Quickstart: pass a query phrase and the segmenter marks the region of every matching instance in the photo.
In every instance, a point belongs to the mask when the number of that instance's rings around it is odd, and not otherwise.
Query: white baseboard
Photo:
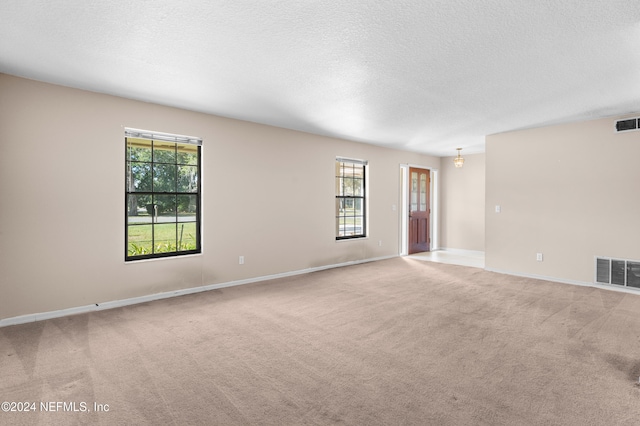
[[[442,247],[431,251],[445,251],[450,253],[453,254],[476,257],[479,256],[484,256],[486,252],[482,251],[472,250],[463,249],[451,248]]]
[[[597,288],[606,290],[610,290],[632,294],[639,295],[640,293],[638,289],[634,289],[614,285],[580,281],[540,275],[521,273],[485,267],[486,271],[515,276],[526,278],[529,278],[566,284]]]
[[[223,288],[253,283],[315,272],[330,269],[388,259],[398,257],[397,255],[388,256],[322,266],[300,270],[222,283],[189,288],[142,296],[125,299],[94,304],[41,313],[24,315],[10,318],[0,319],[0,327],[15,325],[85,313],[127,306],[157,300]]]

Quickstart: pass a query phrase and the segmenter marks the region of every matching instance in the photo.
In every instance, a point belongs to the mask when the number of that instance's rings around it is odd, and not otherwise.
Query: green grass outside
[[[191,250],[196,249],[196,223],[192,222],[178,223],[176,229],[176,223],[139,225],[129,225],[128,230],[128,253],[130,256]],[[182,239],[180,239],[182,233]]]

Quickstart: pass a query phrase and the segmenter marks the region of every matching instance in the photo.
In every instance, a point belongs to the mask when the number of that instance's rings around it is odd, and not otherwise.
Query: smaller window
[[[336,240],[366,237],[366,175],[367,161],[337,158],[335,165],[335,186],[336,202],[335,209],[336,231]]]

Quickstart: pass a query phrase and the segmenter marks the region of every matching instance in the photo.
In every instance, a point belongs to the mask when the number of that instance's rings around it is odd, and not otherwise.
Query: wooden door
[[[410,168],[409,171],[409,227],[408,225],[409,236],[408,240],[409,244],[408,250],[409,254],[428,251],[430,250],[430,237],[429,233],[430,223],[430,171],[426,169]]]

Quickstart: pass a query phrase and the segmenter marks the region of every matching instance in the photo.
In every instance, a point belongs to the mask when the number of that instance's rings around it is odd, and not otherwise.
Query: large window
[[[366,173],[367,161],[337,158],[335,166],[335,178],[336,200],[335,214],[336,220],[336,240],[344,239],[366,237]]]
[[[126,249],[125,260],[132,260],[200,253],[201,249],[200,236],[200,221],[201,189],[200,178],[201,140],[196,138],[130,129],[125,129],[126,158],[126,184],[125,197],[126,213],[125,239]]]

